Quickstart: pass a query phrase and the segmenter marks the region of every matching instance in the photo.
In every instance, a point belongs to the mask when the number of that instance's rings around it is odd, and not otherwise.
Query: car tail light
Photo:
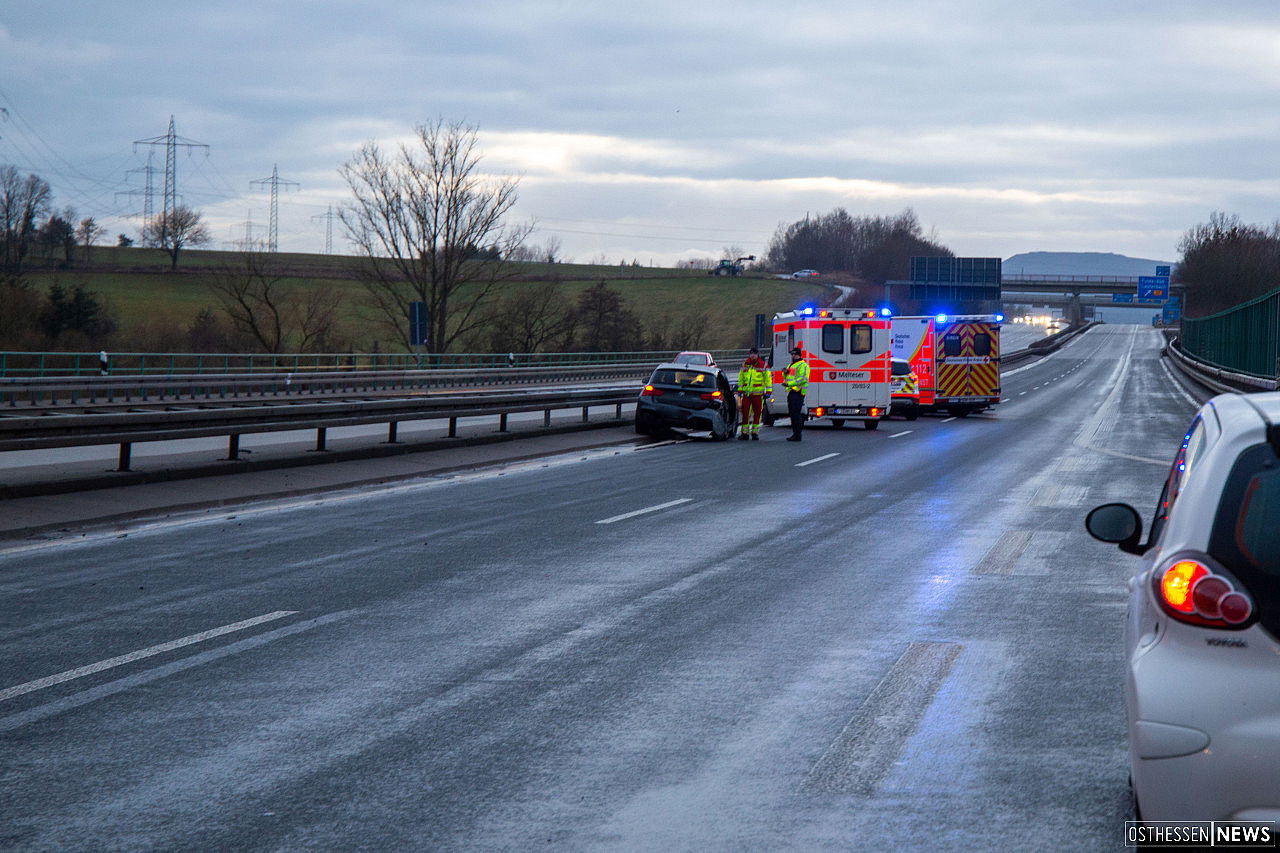
[[[714,392],[701,393],[699,397],[703,400],[717,400],[722,399],[724,393],[718,390]]]
[[[825,409],[821,407],[818,407],[813,410],[814,412],[814,416],[819,418],[824,417]]]
[[[664,393],[662,389],[659,389],[652,385],[646,385],[639,396],[660,396]]]
[[[1248,622],[1253,615],[1253,603],[1247,594],[1236,589],[1229,578],[1214,572],[1204,560],[1183,556],[1169,561],[1163,570],[1153,576],[1156,595],[1167,613],[1180,621],[1207,627],[1236,627]]]
[[[869,414],[872,417],[879,417],[881,414],[881,410],[878,408],[871,408]]]

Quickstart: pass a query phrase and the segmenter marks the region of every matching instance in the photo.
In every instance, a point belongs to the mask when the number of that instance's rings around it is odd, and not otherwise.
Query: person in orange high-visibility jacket
[[[771,374],[756,348],[752,348],[739,372],[738,379],[738,389],[740,397],[740,425],[739,440],[758,440],[765,397],[772,391]]]
[[[801,441],[804,418],[804,405],[809,383],[810,371],[809,366],[802,356],[802,351],[798,346],[790,350],[792,361],[783,371],[784,386],[787,390],[788,409],[793,433],[786,441]]]

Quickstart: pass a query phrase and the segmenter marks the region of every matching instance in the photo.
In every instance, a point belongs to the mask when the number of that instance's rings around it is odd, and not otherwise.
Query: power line
[[[175,118],[171,115],[167,133],[162,136],[133,141],[136,149],[136,145],[165,146],[166,158],[163,207],[160,224],[161,228],[160,241],[161,247],[168,243],[168,231],[170,227],[172,216],[177,205],[176,156],[176,148],[183,147],[188,149],[203,148],[208,156],[209,146],[177,135],[175,129]]]
[[[273,171],[270,177],[251,181],[251,185],[270,185],[270,219],[268,245],[268,251],[274,253],[278,251],[278,193],[280,185],[284,185],[287,189],[291,186],[296,188],[301,186],[296,182],[284,180],[279,177],[277,165],[273,164]]]
[[[326,221],[326,243],[325,254],[332,254],[333,250],[333,222],[336,217],[332,205],[329,205],[327,212],[324,214],[312,215],[311,221],[322,219]]]

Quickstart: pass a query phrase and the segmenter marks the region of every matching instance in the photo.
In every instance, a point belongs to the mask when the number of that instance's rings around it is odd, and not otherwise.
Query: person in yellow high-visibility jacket
[[[738,389],[740,397],[740,421],[739,440],[758,440],[765,397],[772,391],[772,379],[767,367],[756,348],[752,348],[739,372],[738,379]]]
[[[804,421],[804,403],[808,388],[810,374],[809,365],[803,360],[802,351],[798,346],[790,350],[792,361],[783,371],[784,386],[787,390],[788,409],[793,433],[787,440],[797,442],[802,440],[801,434]]]

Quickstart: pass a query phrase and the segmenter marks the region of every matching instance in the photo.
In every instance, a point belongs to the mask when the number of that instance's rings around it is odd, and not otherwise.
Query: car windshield
[[[898,360],[896,359],[891,362],[891,372],[893,376],[907,376],[911,371],[911,367],[909,362]]]
[[[667,368],[655,371],[649,383],[655,385],[675,385],[683,387],[713,389],[716,383],[713,373],[691,370],[684,370]]]

